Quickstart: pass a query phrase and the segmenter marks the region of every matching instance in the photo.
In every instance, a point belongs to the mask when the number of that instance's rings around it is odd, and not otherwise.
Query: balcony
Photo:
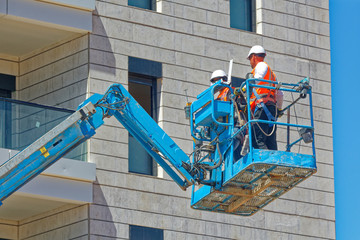
[[[19,220],[27,218],[53,209],[69,203],[82,204],[92,202],[92,183],[95,179],[95,164],[86,162],[87,156],[86,142],[79,146],[63,158],[58,161],[41,174],[21,188],[15,193],[3,202],[3,206],[0,207],[0,219],[13,220]],[[29,103],[5,98],[0,98],[0,165],[47,132],[69,116],[73,111]]]
[[[0,55],[10,58],[14,58],[23,56],[35,50],[47,47],[59,42],[72,39],[92,31],[92,12],[95,8],[95,0],[4,0],[0,0],[0,37]]]

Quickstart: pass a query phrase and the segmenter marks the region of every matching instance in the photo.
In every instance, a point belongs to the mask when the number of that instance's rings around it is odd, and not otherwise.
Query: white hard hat
[[[221,79],[225,82],[227,81],[227,74],[222,70],[216,70],[212,73],[210,81],[213,83]]]
[[[248,60],[251,55],[252,54],[264,54],[266,55],[265,49],[261,46],[260,45],[256,45],[251,48],[247,57]]]

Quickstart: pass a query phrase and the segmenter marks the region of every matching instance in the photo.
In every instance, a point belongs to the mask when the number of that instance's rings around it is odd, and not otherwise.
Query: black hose
[[[207,166],[205,167],[207,171],[208,170],[212,170],[217,168],[222,164],[223,160],[223,155],[222,157],[220,150],[219,143],[218,141],[216,145],[220,160],[219,159],[218,163],[213,166]]]

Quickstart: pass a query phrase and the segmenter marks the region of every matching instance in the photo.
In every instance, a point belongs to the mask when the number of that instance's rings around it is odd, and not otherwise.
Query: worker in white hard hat
[[[210,81],[212,85],[221,80],[222,83],[230,85],[230,81],[228,81],[228,78],[226,73],[222,70],[217,70],[212,73]],[[233,150],[234,148],[234,153],[233,158],[237,160],[241,158],[241,154],[240,153],[242,148],[243,136],[245,134],[238,134],[236,138],[234,140],[234,145]],[[231,101],[232,99],[230,98],[231,94],[230,87],[224,87],[219,90],[219,94],[216,98],[216,100],[227,101]],[[234,115],[234,122],[236,126],[239,121],[238,112],[238,114]],[[234,131],[235,133],[239,128],[240,127],[236,127],[235,126]],[[237,96],[235,96],[234,103],[234,104],[238,104],[236,102]],[[226,120],[219,119],[217,120],[221,122],[225,121]]]
[[[227,82],[227,74],[222,70],[215,70],[212,74],[210,79],[211,85],[215,83],[220,80],[224,81],[222,82]]]
[[[217,81],[221,80],[222,83],[228,84],[228,80],[227,75],[224,70],[215,70],[212,74],[210,79],[211,85],[215,84]],[[217,96],[217,100],[228,101],[230,93],[229,88],[227,88],[225,87],[221,89],[219,95]]]
[[[256,119],[271,121],[276,121],[277,113],[275,90],[257,87],[253,89],[253,92],[250,98],[250,105],[254,120]],[[276,133],[276,124],[257,123],[252,125],[253,131],[252,137],[253,147],[259,149],[277,150]],[[276,81],[276,76],[273,72],[268,64],[264,60],[266,53],[264,48],[259,45],[255,45],[250,50],[247,57],[253,70],[252,71],[253,78]],[[257,85],[270,86],[275,86],[274,84],[260,80],[255,82]]]

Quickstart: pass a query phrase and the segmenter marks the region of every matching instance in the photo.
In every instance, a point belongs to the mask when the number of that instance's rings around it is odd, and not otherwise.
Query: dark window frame
[[[230,27],[233,28],[251,32],[256,32],[256,1],[254,0],[230,0],[229,2],[230,14]],[[243,17],[242,21],[240,21],[238,16],[242,13],[237,12],[235,8],[240,6],[242,3],[246,9],[241,9],[243,15],[240,16],[244,16],[244,14],[248,14],[250,16],[246,17]]]
[[[246,80],[245,78],[241,78],[232,76],[231,79],[231,86],[236,88],[237,87],[241,87],[241,84]]]
[[[132,6],[135,7],[149,10],[156,11],[156,0],[128,0],[128,6]]]
[[[151,114],[149,114],[157,123],[157,111],[156,111],[158,106],[157,99],[157,78],[146,75],[129,72],[128,78],[129,84],[130,82],[144,85],[152,87],[151,88]]]
[[[0,117],[2,118],[0,121],[0,127],[1,129],[5,129],[6,132],[0,136],[1,140],[0,141],[5,144],[3,144],[3,147],[10,149],[12,145],[12,137],[10,133],[8,133],[12,127],[13,124],[11,120],[12,118],[12,106],[11,101],[15,100],[11,100],[12,96],[12,94],[16,89],[16,76],[0,73],[0,98],[1,100],[0,105],[3,110],[4,110],[4,115]]]
[[[149,115],[157,122],[158,114],[158,84],[160,81],[158,80],[162,78],[162,63],[145,59],[128,56],[128,71],[129,91],[131,95],[131,83],[141,84],[145,86],[151,86],[151,95],[150,93],[151,100],[150,111]],[[143,160],[145,165],[143,169],[137,167],[134,163],[130,163],[131,159],[130,152],[133,148],[137,149],[136,147],[143,149],[144,152],[138,154],[145,156],[145,158],[149,159],[150,156],[142,146],[129,134],[129,167],[129,172],[147,175],[153,176],[157,176],[157,163],[151,158],[151,168],[148,160]],[[131,144],[135,144],[132,147]],[[134,167],[134,169],[130,168]]]
[[[129,132],[129,172],[133,173],[146,175],[153,176],[157,176],[157,163],[153,159],[150,154],[148,154],[144,148],[136,141],[133,136]],[[151,89],[150,98],[150,111],[149,115],[157,122],[157,78],[145,75],[133,73],[129,72],[129,86],[132,82],[134,84],[138,84],[152,88]],[[142,168],[135,164],[131,164],[130,161],[136,161],[132,157],[131,148],[136,148],[138,152],[144,153],[146,160],[140,163],[144,164]],[[131,94],[130,85],[129,87],[129,91]],[[151,161],[150,163],[147,161]],[[142,148],[140,149],[137,148]]]
[[[164,230],[162,229],[146,227],[134,225],[129,225],[129,239],[132,240],[163,240],[164,238]]]

